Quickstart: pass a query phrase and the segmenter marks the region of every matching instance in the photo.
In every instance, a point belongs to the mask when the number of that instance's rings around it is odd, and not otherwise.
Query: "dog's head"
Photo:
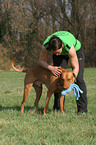
[[[62,73],[59,78],[58,81],[58,87],[60,90],[67,89],[69,88],[72,83],[73,83],[75,79],[74,80],[75,77],[73,73],[74,72],[69,71],[65,69],[62,69]]]

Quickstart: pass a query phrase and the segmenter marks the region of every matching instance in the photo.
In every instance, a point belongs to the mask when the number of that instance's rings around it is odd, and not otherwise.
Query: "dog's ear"
[[[61,73],[60,76],[60,80],[63,80],[62,75]]]
[[[57,82],[58,89],[62,91],[63,89],[64,84],[64,80],[62,78],[62,74],[60,74],[60,75]]]
[[[64,80],[62,76],[62,74],[60,74],[59,81],[64,84]]]
[[[76,81],[77,83],[76,77],[77,76],[73,73],[75,83]]]
[[[62,78],[62,74],[60,74],[60,80]]]

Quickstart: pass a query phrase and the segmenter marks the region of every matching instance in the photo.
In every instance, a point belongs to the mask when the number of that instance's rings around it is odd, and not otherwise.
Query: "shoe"
[[[86,115],[88,113],[84,112],[79,112],[76,114],[81,115]]]

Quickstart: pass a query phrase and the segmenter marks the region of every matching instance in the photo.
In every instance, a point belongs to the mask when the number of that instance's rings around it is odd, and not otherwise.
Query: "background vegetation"
[[[10,69],[10,61],[14,56],[17,57],[18,63],[30,67],[34,62],[34,64],[38,62],[38,58],[40,53],[42,44],[46,37],[52,33],[61,30],[65,30],[70,32],[74,34],[75,37],[81,41],[83,49],[84,49],[86,61],[86,66],[92,66],[90,67],[96,66],[96,52],[95,54],[96,48],[96,0],[63,0],[17,0],[1,0],[0,3],[0,69]],[[51,59],[49,57],[49,63],[51,63]]]
[[[46,115],[47,116],[43,116],[43,111],[45,103],[47,89],[43,85],[43,93],[41,99],[39,103],[39,112],[37,113],[34,106],[35,96],[35,92],[33,88],[32,89],[30,94],[25,104],[25,113],[22,115],[20,112],[21,104],[23,97],[23,83],[25,74],[23,73],[14,72],[6,71],[1,71],[0,74],[0,145],[34,145],[96,145],[96,80],[96,68],[86,68],[85,71],[85,80],[87,87],[88,93],[87,91],[88,101],[88,113],[87,115],[79,116],[76,114],[77,110],[75,99],[73,92],[70,92],[70,93],[66,95],[66,98],[64,110],[66,114],[64,117],[61,112],[53,112],[53,104],[54,98],[52,95],[49,105],[48,111]]]

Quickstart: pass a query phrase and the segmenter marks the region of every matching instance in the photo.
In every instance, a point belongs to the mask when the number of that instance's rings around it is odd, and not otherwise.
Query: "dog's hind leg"
[[[36,97],[35,104],[34,102],[37,112],[38,110],[38,103],[41,97],[42,91],[42,84],[39,86],[35,84],[33,86],[36,92]]]
[[[24,106],[27,98],[31,90],[32,84],[33,83],[26,85],[25,85],[24,89],[24,93],[23,100],[21,106],[21,113],[24,113]]]

